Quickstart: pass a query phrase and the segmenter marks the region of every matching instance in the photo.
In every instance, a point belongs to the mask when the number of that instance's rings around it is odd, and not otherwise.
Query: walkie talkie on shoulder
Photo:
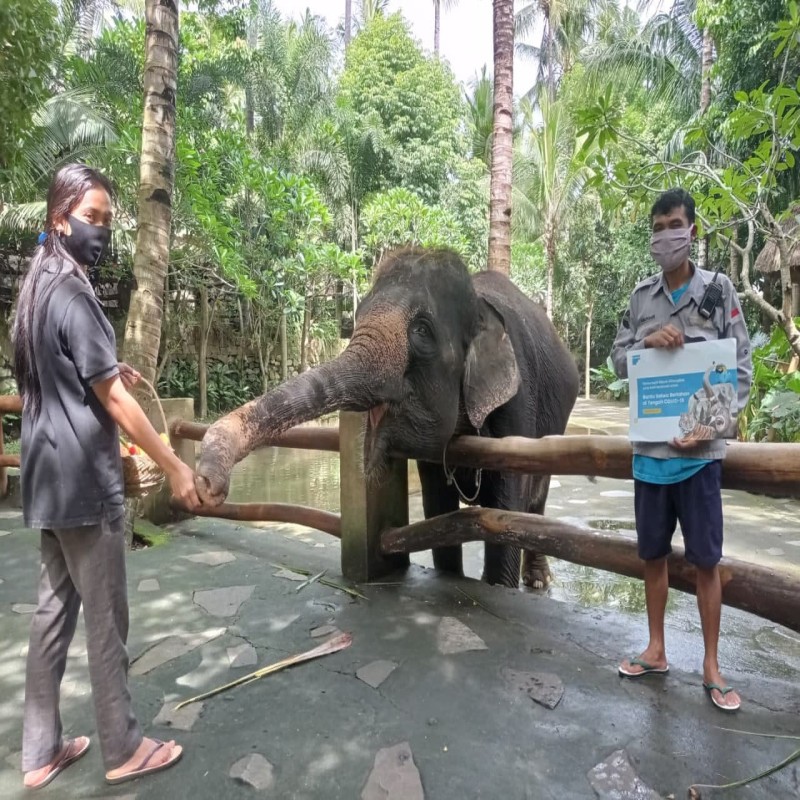
[[[719,274],[719,268],[718,268],[711,283],[707,285],[705,291],[698,308],[699,314],[706,319],[710,319],[721,300],[723,295],[723,290],[721,285],[717,281]]]

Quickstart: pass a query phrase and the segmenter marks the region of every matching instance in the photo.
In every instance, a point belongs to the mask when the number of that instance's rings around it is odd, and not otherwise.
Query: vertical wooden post
[[[8,490],[8,485],[7,468],[4,466],[0,466],[0,499],[4,498]],[[0,414],[0,455],[4,455],[4,443],[2,423],[4,415]]]
[[[341,560],[343,576],[354,582],[364,582],[378,578],[394,570],[405,568],[410,562],[408,555],[385,557],[380,554],[380,534],[388,528],[408,525],[408,469],[406,460],[392,460],[380,483],[367,486],[363,468],[363,445],[366,414],[340,411],[340,478],[342,531],[341,544]]]

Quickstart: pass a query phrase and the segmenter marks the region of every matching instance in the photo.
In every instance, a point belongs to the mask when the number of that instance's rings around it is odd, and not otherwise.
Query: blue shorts
[[[635,480],[635,512],[639,557],[644,560],[653,560],[665,557],[672,552],[671,541],[679,520],[685,545],[685,557],[688,562],[700,568],[711,568],[719,562],[722,556],[723,524],[721,489],[722,461],[713,461],[688,479],[673,484],[663,485]]]

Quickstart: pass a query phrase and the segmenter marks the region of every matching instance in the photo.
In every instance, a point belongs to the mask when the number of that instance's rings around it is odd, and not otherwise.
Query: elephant
[[[486,271],[471,275],[458,254],[446,249],[406,248],[386,254],[375,272],[371,289],[358,306],[354,330],[348,346],[338,358],[305,372],[215,422],[204,436],[197,472],[198,492],[205,503],[220,504],[227,494],[231,468],[252,449],[294,425],[336,410],[368,412],[365,442],[365,472],[367,477],[379,475],[391,453],[399,449],[417,454],[425,518],[457,510],[460,492],[473,495],[480,506],[543,514],[551,478],[485,470],[478,485],[475,471],[457,468],[451,482],[441,464],[448,442],[456,435],[539,437],[564,433],[578,392],[578,372],[572,357],[544,312],[500,272]],[[520,577],[520,548],[485,543],[483,578],[488,583],[518,588]],[[526,585],[540,589],[552,580],[546,556],[526,552],[522,578]],[[463,575],[461,546],[433,549],[434,568]]]

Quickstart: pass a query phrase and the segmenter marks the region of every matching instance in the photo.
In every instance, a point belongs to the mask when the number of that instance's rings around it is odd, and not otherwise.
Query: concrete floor
[[[486,586],[475,580],[442,578],[420,566],[382,584],[361,587],[369,600],[357,600],[317,582],[297,592],[299,584],[279,575],[274,563],[300,567],[336,580],[339,569],[338,541],[292,526],[249,527],[198,519],[175,527],[166,545],[133,552],[129,559],[131,685],[137,713],[148,734],[179,740],[186,748],[185,760],[173,770],[115,789],[105,786],[97,747],[40,795],[70,798],[133,797],[140,799],[264,797],[335,800],[505,798],[682,798],[692,782],[713,783],[753,774],[789,755],[797,742],[729,733],[723,727],[774,734],[800,734],[799,637],[739,612],[725,613],[722,657],[746,704],[738,716],[724,716],[710,705],[701,688],[696,615],[673,610],[668,621],[672,669],[669,677],[624,682],[615,673],[619,658],[639,649],[646,631],[642,613],[619,599],[624,593],[580,589],[580,575],[557,568],[559,584],[546,596]],[[18,764],[26,641],[37,568],[37,535],[23,529],[18,513],[0,510],[3,554],[0,578],[0,798],[22,797]],[[176,717],[169,711],[176,701],[319,643],[313,635],[326,626],[353,634],[351,648],[195,704]],[[94,732],[81,625],[64,682],[63,713],[67,735]],[[797,797],[800,775],[795,765],[738,795],[766,800]],[[528,690],[543,703],[562,697],[553,710],[532,700]]]

